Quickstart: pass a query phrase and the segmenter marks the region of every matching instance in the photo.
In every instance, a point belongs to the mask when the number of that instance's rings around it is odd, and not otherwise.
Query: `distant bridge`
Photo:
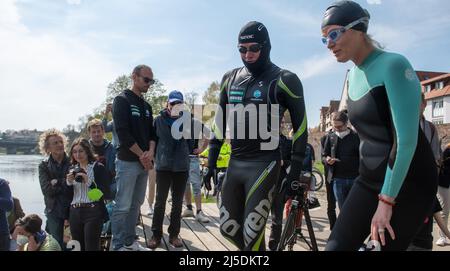
[[[22,152],[26,154],[30,154],[35,153],[37,148],[38,142],[37,140],[12,139],[1,139],[0,137],[0,147],[6,148],[6,153],[9,154],[17,154],[17,152]]]

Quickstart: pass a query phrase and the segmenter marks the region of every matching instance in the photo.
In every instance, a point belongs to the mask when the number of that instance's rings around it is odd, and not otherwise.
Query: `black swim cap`
[[[263,72],[265,67],[270,61],[270,55],[271,45],[269,35],[267,30],[265,26],[259,22],[253,21],[246,24],[240,31],[238,39],[238,43],[252,43],[254,42],[263,45],[260,55],[258,59],[255,63],[249,63],[243,60],[244,64],[251,73],[255,76],[259,75]]]
[[[368,22],[370,18],[369,12],[361,7],[358,3],[351,1],[339,1],[334,3],[326,9],[322,23],[321,29],[329,25],[336,25],[345,26],[357,20],[362,18],[367,17],[367,23],[362,22],[351,28],[366,33],[368,28]]]

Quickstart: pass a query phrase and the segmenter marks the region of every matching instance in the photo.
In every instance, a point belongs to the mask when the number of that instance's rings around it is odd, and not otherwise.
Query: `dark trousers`
[[[55,216],[51,214],[47,214],[47,218],[46,227],[47,231],[51,236],[57,240],[63,251],[65,247],[63,240],[64,226],[64,218],[60,218]]]
[[[0,234],[0,251],[9,251],[10,247],[10,237],[8,233],[4,234]]]
[[[327,215],[329,220],[330,226],[330,230],[332,230],[336,221],[337,218],[336,213],[336,199],[334,193],[333,186],[333,182],[329,183],[329,182],[325,180],[326,191],[327,199]]]
[[[285,204],[287,200],[286,191],[285,187],[281,187],[283,179],[287,176],[286,169],[282,168],[280,172],[279,178],[274,195],[273,200],[271,211],[272,217],[272,229],[278,227],[281,229],[282,226],[283,218],[283,212]],[[276,239],[277,239],[281,238],[278,235]],[[281,235],[281,230],[279,234]]]
[[[177,237],[180,231],[181,215],[183,198],[188,177],[188,172],[156,171],[156,197],[152,225],[153,236],[157,238],[161,238],[163,233],[163,223],[167,198],[169,190],[171,187],[172,195],[172,206],[170,216],[170,225],[168,229],[169,237],[172,238]]]
[[[96,204],[95,207],[73,208],[73,206],[70,210],[70,218],[69,218],[71,234],[73,240],[77,240],[80,244],[81,248],[81,251],[100,251],[100,237],[103,225],[104,219],[104,213],[103,206],[99,204]]]

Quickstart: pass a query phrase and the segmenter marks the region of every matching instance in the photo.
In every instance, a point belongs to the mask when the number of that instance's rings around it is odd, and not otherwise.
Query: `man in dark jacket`
[[[331,129],[323,136],[322,136],[320,140],[321,144],[321,157],[322,163],[324,166],[325,179],[325,183],[327,199],[327,215],[330,225],[330,230],[332,230],[336,221],[337,217],[336,212],[336,201],[333,190],[333,183],[331,182],[331,178],[329,178],[329,167],[325,160],[326,157],[324,157],[324,151],[325,145],[329,139],[329,136],[333,133]]]
[[[13,206],[13,201],[10,189],[8,183],[4,179],[0,179],[0,251],[8,251],[10,246],[9,229],[6,213],[12,210]]]
[[[39,164],[39,179],[42,192],[44,196],[45,208],[45,212],[47,219],[46,226],[47,232],[51,234],[58,242],[62,248],[64,248],[63,237],[64,225],[64,221],[69,218],[69,209],[70,203],[73,197],[73,190],[68,187],[65,180],[70,167],[70,161],[65,152],[66,138],[61,132],[54,129],[51,129],[41,134],[39,142],[41,153],[48,156]]]
[[[133,86],[131,90],[125,90],[113,100],[113,120],[118,135],[119,141],[116,165],[116,173],[117,191],[115,199],[116,203],[114,207],[111,219],[113,238],[112,242],[114,250],[135,251],[148,249],[143,247],[135,240],[136,230],[136,222],[139,216],[140,208],[144,201],[149,169],[153,168],[153,161],[155,146],[155,133],[153,125],[152,107],[143,99],[143,94],[147,92],[150,86],[155,82],[153,78],[153,73],[150,67],[143,65],[139,65],[132,72]]]
[[[109,175],[107,179],[113,182],[109,184],[113,199],[116,191],[116,187],[114,178],[116,173],[115,171],[115,167],[116,151],[114,147],[111,142],[104,138],[105,132],[102,121],[98,119],[94,119],[88,122],[87,128],[89,135],[89,141],[93,151],[97,156],[97,160],[104,165],[107,170]]]
[[[172,206],[170,218],[170,224],[168,229],[169,235],[169,242],[172,246],[177,247],[184,246],[178,236],[180,229],[182,205],[183,197],[189,175],[190,163],[190,157],[191,129],[182,126],[186,123],[179,117],[183,116],[192,121],[192,119],[186,111],[182,111],[184,101],[182,93],[176,90],[169,93],[167,107],[156,117],[154,125],[157,137],[156,160],[156,199],[152,225],[153,236],[149,243],[149,247],[154,249],[160,245],[163,233],[162,229],[165,210],[165,206],[169,190],[170,188],[172,192]],[[178,138],[175,134],[181,130],[184,132],[182,136]],[[197,124],[202,128],[202,123],[192,124],[192,130]],[[190,132],[188,134],[184,134],[185,130]]]
[[[334,132],[330,135],[325,145],[324,152],[325,161],[329,168],[328,174],[332,174],[333,190],[340,210],[341,209],[350,190],[353,184],[354,179],[359,175],[359,147],[360,141],[357,134],[347,127],[348,119],[347,115],[341,111],[333,114],[332,123]]]

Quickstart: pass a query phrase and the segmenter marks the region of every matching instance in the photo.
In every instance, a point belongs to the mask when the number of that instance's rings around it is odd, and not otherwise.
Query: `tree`
[[[65,136],[66,136],[68,140],[67,144],[69,145],[66,147],[70,148],[71,145],[74,140],[82,135],[81,133],[76,131],[75,129],[75,125],[69,124],[62,130],[62,131]],[[80,120],[82,119],[81,117]]]
[[[213,81],[215,82],[212,82],[204,94],[202,98],[203,101],[205,105],[216,104],[218,104],[219,101],[220,87],[219,83],[217,81]]]
[[[190,107],[190,108],[195,105],[196,100],[199,95],[197,92],[191,91],[192,92],[187,92],[184,96],[184,98],[186,105]]]
[[[205,123],[211,124],[214,119],[216,107],[215,105],[217,105],[219,101],[220,87],[219,83],[217,81],[213,81],[203,95],[202,99],[205,105],[203,109],[203,114],[202,121]]]
[[[104,102],[94,111],[94,115],[103,114],[107,104],[112,103],[115,97],[120,94],[123,90],[127,89],[131,89],[132,85],[132,79],[131,75],[121,75],[112,83],[108,85],[107,90],[106,98]],[[144,99],[152,106],[153,112],[154,115],[159,113],[165,105],[167,98],[164,94],[166,91],[163,84],[158,80],[156,79],[154,84],[149,88],[148,92],[143,95]]]
[[[153,115],[157,115],[165,106],[167,101],[167,95],[165,95],[166,91],[163,84],[157,79],[156,79],[154,84],[149,88],[148,92],[143,95],[145,100],[152,106],[153,114]]]
[[[112,103],[113,99],[118,95],[124,90],[126,89],[130,89],[132,86],[132,79],[130,75],[121,75],[112,83],[108,85],[105,105],[109,103]]]

